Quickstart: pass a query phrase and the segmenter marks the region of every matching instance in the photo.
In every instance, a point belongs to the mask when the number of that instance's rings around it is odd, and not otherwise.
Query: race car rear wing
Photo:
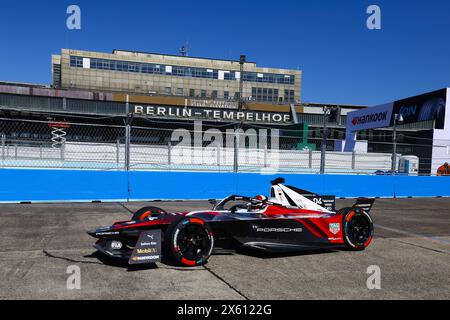
[[[270,197],[276,197],[274,186],[279,185],[283,186],[283,188],[287,188],[296,193],[322,207],[329,211],[335,212],[335,207],[336,203],[334,195],[320,195],[314,192],[306,190],[300,189],[296,187],[289,185],[283,185],[286,179],[280,177],[271,181],[272,187],[270,193]],[[356,208],[361,208],[367,212],[369,212],[371,209],[375,200],[376,199],[370,198],[358,198],[355,204],[351,207]],[[292,204],[294,204],[292,200],[286,195],[287,200]]]
[[[320,195],[310,191],[297,188],[293,186],[287,185],[285,186],[294,191],[308,199],[330,211],[335,211],[335,205],[336,201],[334,195]]]
[[[373,198],[358,198],[356,202],[352,207],[353,208],[361,208],[368,213],[369,213],[374,203],[375,199]]]

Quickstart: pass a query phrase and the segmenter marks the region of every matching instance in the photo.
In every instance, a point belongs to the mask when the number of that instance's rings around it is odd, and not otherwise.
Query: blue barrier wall
[[[0,169],[0,202],[53,201],[80,201],[128,199],[128,178],[126,172],[113,171],[109,172],[99,171],[69,170],[45,170],[23,169]]]
[[[172,199],[198,199],[221,198],[232,193],[246,195],[267,194],[271,180],[279,176],[286,178],[286,184],[292,185],[321,194],[333,194],[339,197],[409,197],[450,196],[450,177],[377,176],[373,175],[336,175],[290,174],[264,175],[253,173],[172,172],[134,171],[129,172],[115,171],[52,170],[0,169],[0,202],[44,201],[90,201],[94,200],[109,201]]]

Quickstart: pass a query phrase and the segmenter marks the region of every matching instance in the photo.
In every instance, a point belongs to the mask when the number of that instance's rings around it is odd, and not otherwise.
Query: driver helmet
[[[267,197],[263,195],[257,195],[251,199],[250,206],[250,210],[255,211],[257,211],[263,209],[266,205],[267,201]]]

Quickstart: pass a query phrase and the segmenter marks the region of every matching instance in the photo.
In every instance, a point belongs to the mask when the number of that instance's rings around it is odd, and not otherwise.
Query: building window
[[[83,65],[83,58],[81,57],[71,56],[70,59],[70,66],[73,67],[81,67],[82,69]]]
[[[252,100],[259,101],[274,102],[278,102],[279,100],[279,91],[278,89],[270,88],[260,88],[252,87]],[[287,90],[289,95],[290,94],[290,90]]]
[[[206,98],[206,90],[202,89],[201,92],[201,96],[202,98]]]
[[[183,88],[177,88],[177,95],[179,96],[183,96],[184,95],[183,90]]]
[[[261,101],[262,99],[262,88],[257,88],[257,92],[256,99],[257,101]]]
[[[229,91],[224,91],[224,99],[229,99]]]
[[[272,102],[273,100],[273,89],[269,88],[268,91],[267,101]]]
[[[211,94],[211,97],[214,99],[216,99],[218,95],[218,91],[217,90],[213,90]]]
[[[189,91],[189,95],[190,97],[194,97],[195,95],[195,89],[190,89]]]
[[[164,92],[166,95],[171,95],[172,94],[171,87],[165,87]]]
[[[175,76],[204,78],[215,79],[219,79],[219,70],[203,68],[182,66],[160,65],[149,63],[136,62],[106,59],[90,58],[91,62],[90,65],[90,69],[110,70],[114,71],[133,72],[151,74],[166,74]],[[269,83],[288,84],[292,85],[295,84],[295,76],[293,75],[276,74],[268,73],[244,72],[242,76],[243,80],[247,81]],[[83,57],[75,56],[70,56],[70,66],[82,68],[83,66]],[[236,79],[236,72],[230,70],[224,73],[224,80],[235,81]]]
[[[284,96],[285,96],[284,98],[285,102],[294,102],[295,100],[295,94],[294,90],[289,90],[285,89],[285,93]]]
[[[239,92],[235,92],[234,97],[235,100],[239,100],[240,94]]]

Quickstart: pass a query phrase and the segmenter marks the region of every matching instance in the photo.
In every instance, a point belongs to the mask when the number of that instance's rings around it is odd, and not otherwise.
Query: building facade
[[[243,74],[241,75],[239,61],[190,57],[119,50],[114,50],[112,54],[68,49],[61,49],[61,55],[52,55],[52,84],[54,88],[69,89],[79,89],[95,91],[109,91],[158,95],[180,96],[205,99],[226,100],[239,100],[241,76],[243,81],[242,95],[244,100],[277,104],[300,102],[301,94],[301,81],[302,71],[294,70],[259,67],[253,62],[245,62],[243,68]]]
[[[114,50],[112,54],[62,49],[61,55],[52,55],[52,86],[44,85],[4,82],[0,82],[0,114],[7,124],[0,131],[4,146],[13,148],[19,142],[26,145],[38,142],[49,143],[51,137],[48,123],[59,122],[69,122],[72,126],[66,137],[69,141],[84,143],[90,142],[105,143],[122,139],[123,132],[116,133],[117,128],[122,128],[125,120],[131,117],[134,128],[131,142],[158,145],[168,145],[170,135],[162,133],[181,128],[193,132],[195,120],[202,120],[204,130],[213,128],[225,133],[229,128],[280,129],[279,147],[283,150],[320,150],[323,142],[324,105],[337,107],[340,111],[336,121],[328,124],[328,134],[325,140],[327,151],[341,152],[340,142],[345,141],[347,114],[367,107],[359,105],[308,103],[300,102],[301,71],[295,70],[260,68],[250,61],[245,63],[242,81],[245,104],[241,109],[236,98],[239,93],[241,76],[239,61],[220,60]],[[429,121],[398,125],[397,152],[401,154],[415,155],[420,158],[419,174],[429,174],[432,165],[433,135],[434,121]],[[366,153],[391,154],[393,146],[392,127],[358,130],[356,138],[363,147],[359,152]],[[97,125],[109,129],[96,130]]]

